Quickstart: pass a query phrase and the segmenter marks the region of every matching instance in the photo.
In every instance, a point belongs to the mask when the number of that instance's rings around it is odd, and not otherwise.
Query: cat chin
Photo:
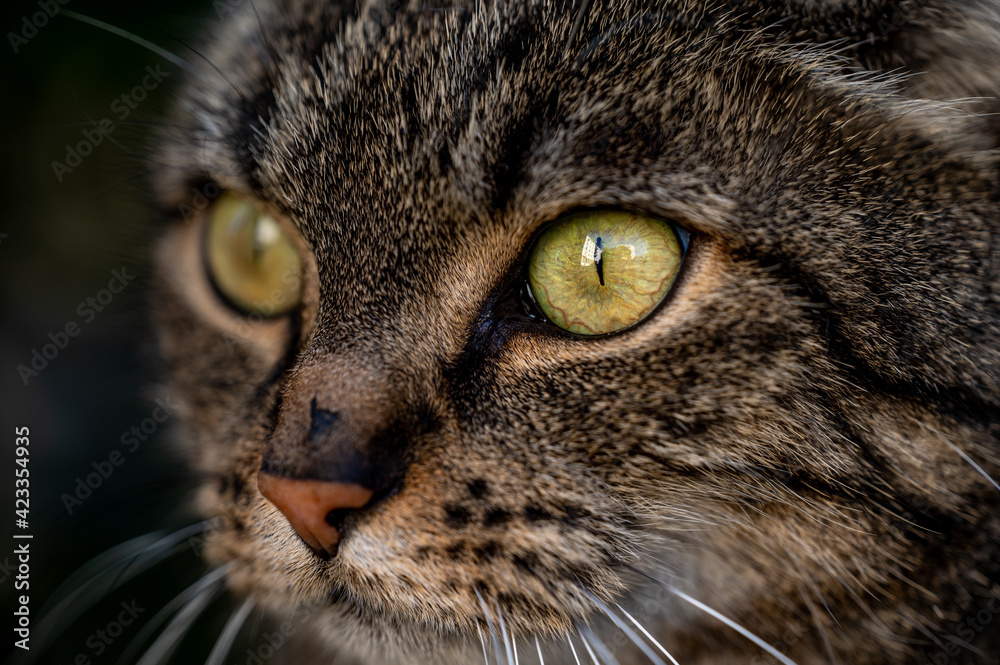
[[[468,589],[459,593],[443,588],[404,589],[397,581],[419,564],[402,555],[398,561],[367,562],[346,546],[333,560],[314,556],[294,535],[272,530],[266,545],[245,530],[228,527],[223,519],[206,541],[202,556],[212,565],[229,568],[226,577],[230,589],[239,596],[247,597],[273,617],[282,633],[297,630],[296,625],[314,636],[320,646],[337,651],[348,651],[363,662],[409,663],[405,655],[432,653],[455,659],[434,662],[470,662],[463,657],[471,644],[480,649],[477,616],[483,616],[484,600],[496,608],[498,592],[484,586],[482,593]],[[565,598],[537,599],[534,617],[507,609],[505,629],[525,635],[541,631],[557,635],[572,629],[575,622],[587,622],[588,607],[567,593]],[[387,585],[379,594],[373,586],[371,572],[360,569],[369,566],[382,571],[383,579],[395,578],[396,586]],[[492,608],[484,627],[491,622],[500,628]]]
[[[513,634],[508,625],[506,636],[496,623],[492,627],[495,637],[491,638],[490,628],[451,631],[421,623],[410,623],[378,613],[362,612],[346,603],[332,606],[278,605],[266,607],[275,627],[271,635],[285,637],[295,634],[294,651],[288,662],[333,662],[348,665],[468,665],[479,662],[504,662],[508,648],[529,663],[536,651],[544,652],[544,663],[551,665],[574,665],[590,661],[576,660],[568,646],[571,637],[581,658],[587,657],[578,637],[583,631],[594,641],[612,650],[618,665],[644,665],[651,661],[607,620],[596,621],[594,615],[580,618],[558,630],[536,635],[529,627],[518,633],[517,640],[505,641],[506,637]],[[659,585],[653,584],[620,601],[630,609],[629,620],[637,620],[646,626],[669,625],[676,631],[686,631],[699,628],[697,622],[675,598],[665,598]],[[616,616],[625,623],[624,611],[616,609]]]
[[[382,615],[368,614],[361,616],[344,606],[300,606],[295,607],[266,607],[274,628],[270,634],[275,641],[295,635],[288,662],[332,662],[353,665],[428,665],[467,665],[485,660],[490,663],[498,653],[497,662],[503,662],[508,648],[519,653],[528,663],[536,649],[544,652],[544,662],[550,665],[571,665],[577,662],[566,647],[568,637],[579,635],[575,626],[569,626],[553,635],[539,635],[538,639],[529,631],[522,632],[516,640],[506,641],[507,635],[501,633],[500,625],[494,625],[495,637],[491,639],[489,631],[468,630],[455,633],[420,624],[409,624]],[[630,644],[614,643],[614,649],[619,665],[629,665],[648,662]],[[582,620],[577,624],[588,632],[592,630],[608,645],[612,644],[611,634],[606,631],[609,626],[591,625],[589,620]],[[577,648],[583,653],[583,647],[577,642]]]
[[[443,635],[413,626],[409,627],[381,617],[366,617],[362,619],[338,607],[301,609],[302,623],[302,638],[306,643],[306,647],[322,658],[315,659],[320,662],[341,662],[344,657],[364,663],[405,665],[432,662],[444,665],[474,662],[482,656],[482,648],[476,635],[461,637]],[[273,617],[281,618],[280,612]]]
[[[343,593],[334,594],[339,598],[325,603],[296,603],[286,595],[258,588],[248,594],[270,618],[271,642],[287,642],[291,657],[288,662],[329,662],[372,665],[415,665],[429,663],[440,665],[467,665],[482,658],[483,644],[476,629],[457,630],[453,627],[412,621],[400,616],[358,607]]]

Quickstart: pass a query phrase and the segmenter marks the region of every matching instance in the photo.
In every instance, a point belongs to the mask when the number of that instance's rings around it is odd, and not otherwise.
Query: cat
[[[252,0],[212,26],[155,152],[155,192],[167,221],[156,252],[152,308],[169,388],[182,402],[178,439],[201,483],[196,505],[215,524],[204,550],[217,578],[245,601],[231,626],[256,607],[291,627],[273,662],[440,663],[506,662],[894,664],[995,663],[1000,656],[1000,212],[997,152],[1000,75],[1000,2],[943,0],[638,1],[495,0],[487,2]]]

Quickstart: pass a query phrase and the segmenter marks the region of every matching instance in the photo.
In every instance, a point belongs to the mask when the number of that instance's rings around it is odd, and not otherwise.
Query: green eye
[[[547,228],[538,239],[529,259],[528,282],[534,299],[546,317],[561,329],[584,335],[601,335],[625,329],[643,320],[663,300],[679,271],[684,251],[680,238],[672,225],[660,219],[621,211],[595,210],[570,215]]]
[[[287,313],[299,305],[301,299],[302,259],[288,234],[274,218],[264,213],[252,202],[234,193],[224,193],[213,205],[209,213],[206,235],[206,259],[209,272],[217,288],[232,304],[248,313],[275,316]]]

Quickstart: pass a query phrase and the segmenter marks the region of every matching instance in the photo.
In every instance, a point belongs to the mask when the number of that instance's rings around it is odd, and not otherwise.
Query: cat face
[[[598,3],[574,30],[577,14],[556,3],[440,7],[296,2],[259,6],[230,20],[184,94],[179,128],[163,138],[159,195],[172,220],[159,244],[156,316],[172,389],[184,397],[183,441],[204,480],[198,506],[222,525],[207,548],[212,563],[230,563],[229,585],[275,612],[303,602],[324,648],[379,662],[441,662],[487,634],[527,641],[577,635],[599,650],[589,626],[603,612],[654,594],[635,618],[690,663],[763,654],[689,599],[698,599],[800,662],[907,662],[920,647],[906,642],[942,598],[959,614],[996,594],[997,492],[985,475],[995,457],[998,372],[997,185],[987,124],[928,103],[904,100],[885,80],[845,75],[845,63],[814,47],[790,46],[814,19],[836,38],[846,34],[823,8],[800,9],[788,27],[771,26],[791,9],[767,4],[737,15],[696,3]],[[578,212],[657,220],[676,232],[683,259],[666,293],[637,324],[602,336],[567,332],[541,310],[526,274],[541,233]],[[285,251],[256,296],[239,303],[212,257],[212,231],[226,200],[267,216]],[[345,499],[327,543],[293,515],[306,500],[261,489],[263,475],[287,489],[299,480],[364,488],[358,499]],[[621,662],[646,662],[635,644],[615,650]],[[873,48],[859,63],[888,57]],[[962,456],[979,459],[981,475]]]

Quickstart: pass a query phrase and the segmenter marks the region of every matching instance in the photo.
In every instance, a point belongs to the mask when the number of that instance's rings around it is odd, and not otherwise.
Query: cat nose
[[[294,479],[259,471],[258,476],[258,487],[263,496],[278,508],[288,520],[294,530],[313,550],[335,555],[341,536],[340,527],[345,516],[352,510],[364,507],[372,499],[374,492],[360,484],[309,479]]]

